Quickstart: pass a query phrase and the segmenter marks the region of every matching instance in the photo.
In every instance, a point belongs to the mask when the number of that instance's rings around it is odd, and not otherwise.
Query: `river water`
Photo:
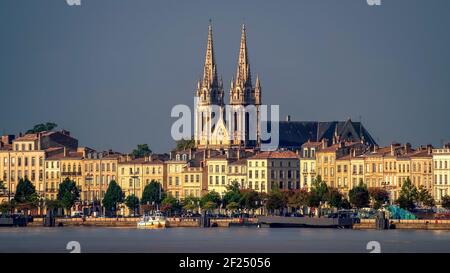
[[[177,252],[190,253],[231,253],[244,252],[257,253],[315,252],[325,253],[370,253],[366,248],[369,241],[376,241],[380,243],[381,252],[450,252],[450,231],[402,230],[386,230],[382,231],[372,230],[317,229],[287,228],[263,228],[259,229],[251,227],[227,228],[172,228],[157,230],[139,230],[135,228],[66,227],[55,228],[34,227],[30,228],[0,228],[0,252],[69,252],[66,248],[68,242],[73,241],[79,242],[82,252],[134,252],[167,253]]]

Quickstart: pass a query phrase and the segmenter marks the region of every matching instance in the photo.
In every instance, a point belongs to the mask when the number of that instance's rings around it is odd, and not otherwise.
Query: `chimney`
[[[41,150],[41,133],[38,133],[37,138],[38,136],[37,146],[37,150]]]
[[[207,154],[207,158],[210,158],[211,156],[211,151],[212,150],[208,149]]]
[[[193,159],[192,158],[192,148],[189,148],[189,160]]]
[[[237,158],[239,161],[240,157],[240,150],[237,150]]]
[[[323,149],[327,148],[327,141],[324,137],[322,140],[322,147]]]
[[[428,156],[429,155],[433,154],[432,153],[433,146],[429,144],[430,145],[427,145]]]
[[[378,145],[374,145],[373,148],[373,152],[376,153],[378,149]]]
[[[410,143],[406,143],[404,146],[405,153],[410,153],[412,151],[411,146],[411,144]]]
[[[63,153],[64,157],[67,157],[69,153],[68,152],[67,148],[65,146],[63,149]]]
[[[286,117],[286,122],[290,122],[291,121],[291,117],[292,116],[288,115]]]
[[[356,157],[356,149],[353,149],[353,157]]]
[[[203,150],[203,161],[206,161],[206,150]]]

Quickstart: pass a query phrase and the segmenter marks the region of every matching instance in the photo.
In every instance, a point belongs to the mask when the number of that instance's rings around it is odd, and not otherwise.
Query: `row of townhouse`
[[[310,188],[313,180],[319,175],[330,186],[338,189],[347,195],[350,189],[356,186],[361,181],[369,187],[385,188],[390,194],[392,200],[398,198],[403,182],[409,178],[416,187],[425,187],[439,203],[443,196],[450,194],[450,148],[448,144],[441,149],[435,149],[431,146],[421,147],[413,149],[410,144],[401,145],[395,144],[382,148],[375,146],[369,148],[359,143],[339,143],[329,146],[324,142],[306,142],[299,151],[301,164],[301,182],[304,187]]]
[[[171,153],[167,156],[153,155],[137,159],[111,151],[100,152],[84,147],[78,147],[77,141],[71,137],[68,131],[24,135],[10,141],[2,141],[0,148],[0,181],[4,181],[7,191],[14,193],[20,178],[27,177],[35,186],[40,195],[50,199],[56,199],[59,184],[66,178],[74,180],[81,190],[82,204],[99,204],[112,180],[116,181],[127,196],[133,194],[141,198],[145,186],[153,180],[159,182],[164,190],[180,200],[188,196],[199,197],[209,191],[215,191],[222,195],[227,191],[227,187],[235,180],[243,188],[268,193],[272,188],[287,189],[310,189],[314,179],[319,175],[329,186],[337,188],[346,194],[361,181],[369,187],[383,187],[389,191],[392,199],[397,198],[403,182],[408,178],[418,187],[422,186],[430,190],[437,201],[450,193],[450,146],[446,145],[441,149],[434,149],[430,146],[414,149],[408,144],[404,145],[396,144],[380,148],[376,146],[368,147],[358,142],[341,142],[327,146],[327,141],[317,142],[306,142],[297,153],[289,151],[257,152],[253,150],[196,150],[192,149]]]

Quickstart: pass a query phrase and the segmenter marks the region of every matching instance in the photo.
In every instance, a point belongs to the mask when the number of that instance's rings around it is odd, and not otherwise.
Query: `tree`
[[[114,179],[109,184],[108,188],[103,199],[103,205],[107,211],[113,214],[114,216],[117,212],[117,206],[124,201],[124,194],[121,188]]]
[[[195,148],[195,141],[192,137],[190,140],[180,139],[182,140],[176,141],[176,146],[175,150],[178,151],[187,150],[185,149]]]
[[[450,196],[448,195],[444,196],[441,199],[441,206],[446,209],[450,209]]]
[[[359,208],[368,207],[369,205],[369,194],[368,190],[366,186],[361,179],[358,186],[357,186],[353,188],[349,191],[349,201],[354,207]]]
[[[8,202],[2,202],[0,205],[0,212],[3,214],[5,214],[9,212],[13,209],[14,206]]]
[[[418,196],[417,200],[420,204],[422,206],[430,207],[434,207],[435,205],[435,201],[434,199],[428,190],[422,185],[420,185],[418,191]]]
[[[309,197],[309,193],[304,189],[302,189],[298,191],[293,191],[291,195],[288,196],[288,198],[287,202],[288,206],[293,208],[298,209],[308,206]]]
[[[330,206],[338,209],[342,208],[343,201],[343,197],[341,193],[335,188],[329,188],[329,189],[326,195],[326,199]]]
[[[187,211],[193,211],[198,209],[200,204],[200,199],[197,197],[191,196],[187,196],[189,197],[185,197],[185,198],[183,201],[183,209]]]
[[[6,186],[4,181],[0,181],[0,191],[2,191],[6,190]]]
[[[256,191],[249,189],[245,189],[247,190],[241,190],[240,194],[241,196],[240,201],[239,199],[238,203],[240,207],[252,212],[253,215],[255,209],[256,209],[260,206],[260,202],[261,200],[259,195]],[[231,201],[234,202],[236,201]]]
[[[385,189],[381,188],[370,188],[369,191],[369,195],[372,201],[373,207],[374,209],[378,209],[381,208],[382,205],[389,201],[389,194]]]
[[[227,189],[222,199],[222,202],[225,207],[227,207],[229,203],[233,203],[232,202],[239,204],[242,197],[238,182],[236,181],[232,181],[231,184],[226,187]]]
[[[163,194],[162,189],[160,183],[154,180],[153,179],[150,183],[145,186],[144,190],[142,195],[141,204],[160,204],[162,200],[163,196],[162,197]]]
[[[51,210],[54,211],[60,208],[65,208],[61,201],[59,200],[57,200],[45,199],[44,203],[47,210]]]
[[[162,203],[161,211],[171,214],[171,213],[179,210],[179,203],[177,199],[175,198],[170,194],[169,194],[162,200],[161,205]]]
[[[18,184],[16,188],[16,191],[14,199],[17,203],[21,204],[28,203],[34,203],[37,201],[37,197],[38,197],[36,192],[35,187],[28,179],[27,177],[20,179]]]
[[[68,178],[67,178],[61,183],[60,183],[58,191],[57,198],[60,202],[60,205],[69,212],[69,211],[73,206],[75,203],[79,198],[80,194],[79,189],[76,185],[76,183]]]
[[[319,215],[320,217],[320,212],[321,206],[323,202],[327,201],[327,194],[329,190],[327,185],[322,179],[320,175],[319,174],[312,182],[312,186],[308,202],[309,207],[318,208],[319,210]]]
[[[203,196],[200,200],[200,204],[202,208],[208,211],[208,210],[212,210],[217,208],[220,204],[221,203],[221,199],[219,194],[213,190],[214,191],[209,192]]]
[[[136,209],[139,205],[139,198],[133,194],[131,194],[126,197],[124,201],[125,204],[131,212],[132,210],[133,212],[133,216],[135,216],[134,214],[136,214]]]
[[[267,210],[271,212],[273,212],[275,210],[281,210],[286,207],[287,201],[284,197],[282,193],[279,189],[275,188],[267,195],[266,206]]]
[[[38,132],[50,131],[57,127],[57,124],[55,123],[49,122],[45,122],[47,123],[43,123],[35,125],[33,128],[26,131],[27,134],[40,133]]]
[[[351,205],[347,198],[343,198],[345,199],[342,199],[342,206],[341,204],[342,209],[351,209]]]
[[[137,149],[135,149],[132,151],[132,155],[136,158],[140,158],[148,156],[151,154],[152,154],[152,152],[149,147],[148,144],[138,144],[137,147]]]
[[[402,208],[407,210],[411,210],[415,208],[415,202],[417,201],[418,195],[417,189],[414,184],[413,185],[411,181],[408,177],[402,185],[399,197],[396,201],[397,204]]]

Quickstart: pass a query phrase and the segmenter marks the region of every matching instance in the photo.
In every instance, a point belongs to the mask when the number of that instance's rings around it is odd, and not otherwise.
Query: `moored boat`
[[[166,226],[166,221],[167,223],[166,217],[160,212],[158,211],[151,215],[144,215],[141,219],[137,224],[138,229],[139,228],[146,229],[161,228],[165,228]]]

